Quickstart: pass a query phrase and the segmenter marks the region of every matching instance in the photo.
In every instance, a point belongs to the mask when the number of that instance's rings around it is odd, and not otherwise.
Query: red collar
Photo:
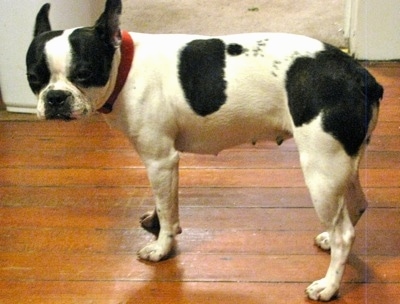
[[[119,65],[117,78],[114,90],[104,105],[97,111],[101,113],[106,114],[111,112],[114,104],[126,81],[131,67],[134,55],[134,44],[132,39],[130,35],[127,31],[122,31],[122,41],[120,49],[121,51],[121,60]]]

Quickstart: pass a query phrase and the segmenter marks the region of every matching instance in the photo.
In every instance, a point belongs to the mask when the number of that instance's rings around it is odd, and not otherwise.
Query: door
[[[346,29],[345,33],[348,34],[350,53],[358,59],[365,60],[391,60],[400,59],[400,0],[347,0],[346,19]]]

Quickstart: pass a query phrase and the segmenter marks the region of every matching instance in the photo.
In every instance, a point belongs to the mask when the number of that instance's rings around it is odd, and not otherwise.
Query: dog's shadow
[[[194,285],[202,283],[196,282],[184,282],[184,273],[185,269],[179,261],[177,250],[176,250],[169,255],[168,259],[157,263],[142,262],[153,270],[153,276],[149,281],[133,291],[125,303],[129,304],[146,303],[194,303],[195,299],[204,298],[204,297],[212,299],[224,297],[228,299],[232,296],[228,294],[215,294],[211,291],[207,292],[207,294],[201,294],[202,290],[197,291]],[[166,270],[168,273],[168,280],[164,281],[161,279]],[[171,278],[171,274],[173,274],[173,278]]]
[[[121,303],[131,304],[144,303],[150,303],[155,304],[160,303],[234,303],[235,299],[242,303],[259,303],[259,298],[257,299],[253,296],[242,291],[232,292],[231,288],[225,291],[222,285],[215,288],[210,288],[210,285],[219,284],[221,283],[210,280],[204,281],[194,280],[185,277],[185,269],[188,265],[182,265],[182,261],[179,257],[179,248],[176,246],[173,252],[169,255],[168,259],[155,263],[143,261],[139,262],[150,268],[153,272],[146,281],[139,283],[136,288],[133,288],[131,292],[126,295],[126,300]],[[163,281],[163,277],[168,278]],[[196,266],[201,268],[201,265]]]
[[[139,262],[144,264],[152,271],[146,279],[136,285],[131,291],[126,294],[124,303],[130,304],[143,303],[195,303],[198,301],[203,303],[205,299],[215,300],[219,303],[231,303],[236,300],[241,303],[260,303],[260,294],[257,295],[246,292],[240,288],[235,292],[230,288],[224,290],[223,283],[217,282],[210,280],[203,281],[198,279],[194,281],[185,276],[185,268],[189,266],[184,264],[180,258],[181,253],[179,249],[179,245],[176,244],[173,250],[166,260],[156,263],[141,261]],[[380,299],[381,303],[389,303],[393,300],[385,285],[380,283],[385,280],[374,269],[368,262],[368,255],[361,255],[352,253],[350,254],[343,283],[341,285],[339,298],[333,300],[332,303],[346,301],[349,303],[353,300],[358,303],[361,297],[367,301],[372,296]],[[304,303],[316,303],[299,293],[299,297],[296,301],[304,301]],[[207,288],[211,284],[217,286],[216,288]],[[265,294],[265,299],[268,299],[268,294]],[[307,284],[303,284],[305,289]]]
[[[381,278],[368,263],[368,257],[351,253],[349,257],[347,269],[348,274],[348,278],[342,286],[340,290],[340,297],[349,300],[353,298],[359,300],[362,294],[366,302],[372,295],[375,300],[379,298],[379,303],[392,303],[393,299],[387,290],[385,284],[381,284],[385,278]],[[379,285],[379,287],[375,286]]]

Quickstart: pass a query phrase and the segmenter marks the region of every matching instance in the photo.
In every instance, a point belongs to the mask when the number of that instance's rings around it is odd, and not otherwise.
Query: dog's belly
[[[192,132],[179,135],[176,141],[175,147],[178,151],[199,154],[216,154],[225,149],[236,146],[240,144],[247,143],[255,144],[261,140],[275,141],[279,146],[284,140],[292,137],[291,133],[281,130],[271,130],[267,132],[255,134],[256,133],[246,132],[236,133],[235,137],[231,136],[230,130],[224,130],[226,131],[214,132],[205,132],[203,135],[196,132]],[[236,130],[231,131],[235,132]]]
[[[175,141],[175,148],[179,151],[184,152],[204,154],[216,154],[225,149],[244,143],[250,143],[254,144],[259,141],[264,140],[276,141],[280,145],[284,139],[292,137],[292,130],[290,118],[282,113],[271,113],[259,112],[258,115],[249,116],[232,113],[229,116],[227,111],[222,110],[216,114],[206,118],[194,117],[184,123],[184,127],[181,127]]]

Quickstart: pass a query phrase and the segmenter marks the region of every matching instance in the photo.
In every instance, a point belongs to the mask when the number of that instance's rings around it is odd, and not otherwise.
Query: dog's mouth
[[[86,108],[77,110],[76,109],[74,110],[68,107],[69,108],[60,109],[56,109],[49,107],[41,114],[38,112],[39,119],[40,118],[47,120],[61,120],[66,121],[77,120],[90,115],[90,111]]]
[[[67,121],[76,120],[86,115],[88,111],[85,108],[84,110],[80,109],[74,109],[71,105],[67,104],[64,105],[60,107],[56,107],[49,105],[45,105],[45,109],[42,113],[41,117],[47,120],[58,120]]]
[[[46,120],[54,120],[71,121],[77,119],[70,114],[60,113],[52,113],[50,114],[46,114],[46,117],[45,115]]]

